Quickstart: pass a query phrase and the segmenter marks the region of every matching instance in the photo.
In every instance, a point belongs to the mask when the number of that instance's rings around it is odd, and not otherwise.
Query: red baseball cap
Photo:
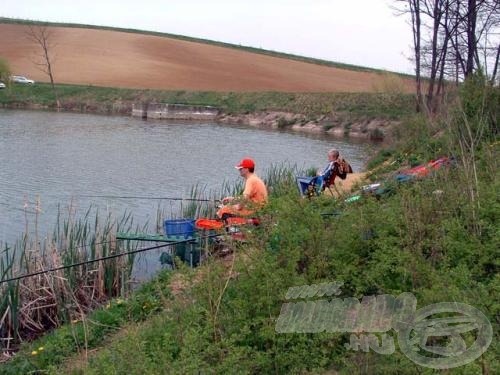
[[[253,159],[249,158],[245,158],[241,160],[239,164],[234,167],[238,169],[246,168],[250,169],[251,168],[255,168],[255,163]]]

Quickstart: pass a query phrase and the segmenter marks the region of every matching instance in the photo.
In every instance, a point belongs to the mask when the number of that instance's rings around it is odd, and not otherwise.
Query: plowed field
[[[51,27],[50,43],[54,46],[49,50],[53,56],[53,70],[56,83],[63,83],[128,88],[142,88],[172,90],[215,91],[348,92],[370,92],[384,87],[384,76],[376,73],[347,70],[263,55],[229,48],[165,37],[114,31],[79,28]],[[13,74],[24,75],[37,81],[49,81],[36,63],[41,61],[41,48],[27,37],[28,26],[15,24],[0,24],[0,57],[6,59],[10,65]],[[403,83],[405,90],[411,90],[413,84],[409,80]]]

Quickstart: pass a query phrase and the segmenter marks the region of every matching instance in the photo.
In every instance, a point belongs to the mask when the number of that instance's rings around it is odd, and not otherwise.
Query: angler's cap
[[[241,160],[238,165],[235,166],[235,168],[239,169],[246,168],[250,169],[251,168],[255,168],[255,163],[253,159],[249,158],[245,158]]]

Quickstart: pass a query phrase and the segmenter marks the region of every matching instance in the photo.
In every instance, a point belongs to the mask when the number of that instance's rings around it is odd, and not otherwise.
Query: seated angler
[[[247,217],[253,214],[258,209],[266,204],[268,197],[267,188],[263,181],[254,173],[255,167],[255,162],[249,158],[244,158],[235,168],[239,170],[240,176],[245,179],[245,184],[243,194],[238,197],[226,197],[222,200],[223,206],[218,210],[217,215],[221,219],[226,220],[230,217],[239,216]]]
[[[340,157],[339,151],[335,149],[331,149],[327,154],[328,159],[328,163],[323,170],[318,170],[317,175],[313,177],[304,177],[300,176],[296,177],[297,183],[301,196],[310,198],[313,196],[318,195],[327,188],[333,196],[334,192],[331,190],[332,186],[339,196],[340,194],[335,185],[336,176],[343,180],[347,179],[347,174],[354,172],[348,162],[344,158]]]

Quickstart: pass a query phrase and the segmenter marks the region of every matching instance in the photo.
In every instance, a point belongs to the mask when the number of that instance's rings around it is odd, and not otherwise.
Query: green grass
[[[127,301],[131,291],[130,276],[136,255],[129,255],[98,263],[93,263],[6,283],[0,284],[0,336],[3,350],[10,351],[18,347],[20,342],[25,342],[15,360],[4,367],[0,366],[0,374],[5,369],[16,369],[4,371],[26,371],[59,363],[64,357],[101,344],[107,334],[113,332],[127,322],[142,320],[146,314],[163,309],[168,290],[166,283],[169,279],[169,273],[164,273],[154,281],[145,285]],[[6,244],[0,255],[0,276],[2,280],[49,268],[63,266],[104,257],[111,254],[124,253],[138,248],[137,242],[123,241],[114,241],[117,232],[144,232],[143,228],[134,227],[131,213],[115,220],[111,215],[104,218],[90,209],[81,217],[69,216],[63,219],[60,213],[57,218],[57,224],[51,236],[39,246],[36,240],[25,235],[13,246]],[[284,185],[290,185],[297,170],[282,166],[273,166],[264,178],[268,186],[275,192],[280,192]],[[234,196],[242,192],[242,183],[223,183],[220,190],[207,192],[199,186],[193,186],[190,192],[190,198],[216,199],[226,195]],[[183,217],[215,217],[215,204],[189,202],[179,207]],[[63,327],[30,344],[33,338],[59,326]],[[162,222],[167,215],[158,207],[158,221]],[[115,297],[121,297],[114,302],[108,302]],[[90,310],[98,309],[86,316]]]
[[[195,105],[206,105],[218,107],[226,114],[242,114],[269,111],[284,111],[303,115],[311,119],[331,115],[335,112],[341,117],[353,120],[373,118],[388,119],[399,119],[407,116],[413,112],[413,95],[397,94],[363,93],[291,93],[269,92],[242,93],[228,92],[203,92],[124,89],[88,86],[68,85],[60,84],[56,86],[62,109],[67,111],[88,112],[112,114],[131,114],[132,104],[145,101]],[[49,84],[38,83],[33,86],[12,85],[10,89],[0,90],[0,106],[8,108],[43,108],[56,109],[55,101],[53,93]]]
[[[93,348],[102,343],[106,336],[118,331],[123,326],[132,322],[140,322],[153,315],[157,314],[171,297],[169,290],[164,287],[172,274],[168,272],[162,272],[154,280],[145,284],[128,299],[119,298],[112,300],[82,319],[77,319],[69,322],[60,328],[31,343],[24,344],[14,359],[5,364],[0,364],[0,374],[17,374],[26,373],[43,369],[47,370],[62,362],[66,358],[74,354]]]
[[[341,374],[350,374],[361,367],[368,373],[404,374],[435,373],[415,365],[397,349],[392,355],[347,351],[344,346],[350,336],[342,333],[322,334],[278,334],[274,327],[287,289],[292,286],[324,282],[343,281],[341,298],[351,297],[360,298],[365,295],[413,293],[418,299],[418,309],[437,302],[454,301],[470,304],[483,312],[494,325],[499,309],[494,297],[500,287],[498,276],[491,270],[496,262],[494,236],[499,205],[494,191],[500,187],[498,179],[482,174],[481,178],[482,234],[474,233],[470,224],[469,205],[461,187],[465,174],[458,168],[442,171],[429,179],[397,187],[393,195],[380,200],[368,197],[354,204],[346,204],[322,197],[312,201],[298,199],[294,186],[274,197],[264,215],[264,226],[248,234],[252,241],[238,250],[234,271],[239,275],[229,281],[225,289],[227,274],[217,261],[205,265],[196,285],[180,297],[169,301],[168,307],[139,325],[129,325],[122,333],[110,338],[102,348],[86,362],[72,360],[59,367],[52,367],[52,373],[90,374],[117,373],[139,374],[146,373],[323,373],[327,370]],[[494,342],[482,358],[460,368],[449,370],[450,374],[480,374],[482,365],[492,373],[498,372],[499,344]],[[341,211],[340,216],[322,217],[321,212]],[[494,162],[488,155],[481,154],[482,162]],[[445,190],[443,197],[432,194],[437,189]],[[396,339],[398,334],[391,330],[390,335]],[[214,308],[220,300],[220,309]]]
[[[0,367],[0,372],[10,374],[34,371],[49,373],[93,374],[112,373],[142,374],[171,373],[305,374],[336,373],[433,374],[437,371],[417,366],[401,353],[397,344],[392,355],[348,351],[344,345],[349,342],[349,333],[279,334],[274,329],[288,287],[308,284],[342,281],[340,298],[371,296],[381,294],[399,295],[409,291],[418,299],[417,309],[439,302],[459,302],[469,304],[483,312],[493,326],[494,336],[490,347],[480,358],[464,366],[445,371],[450,374],[499,373],[498,316],[500,312],[498,297],[500,286],[498,254],[498,226],[500,209],[498,167],[500,145],[494,125],[498,115],[498,88],[466,87],[460,102],[440,119],[413,118],[401,131],[398,140],[374,159],[371,165],[380,171],[371,177],[391,187],[391,193],[381,197],[366,195],[352,204],[322,196],[312,200],[300,199],[293,182],[293,173],[278,169],[270,174],[269,181],[280,181],[261,217],[262,225],[247,232],[248,243],[238,246],[233,271],[228,278],[227,267],[215,260],[207,262],[196,276],[190,270],[179,270],[187,279],[197,281],[175,298],[158,299],[156,290],[167,291],[169,280],[162,275],[142,298],[151,298],[155,313],[139,324],[132,314],[126,330],[109,338],[104,346],[86,360],[73,357],[63,364],[68,354],[77,352],[68,335],[54,341],[53,347],[71,347],[65,354],[51,356],[45,349],[32,355],[30,350],[40,348],[42,341],[31,344],[15,360]],[[443,154],[455,157],[456,163],[424,179],[397,185],[393,173],[417,160],[427,161]],[[97,330],[92,346],[104,341]],[[463,334],[464,339],[470,347],[474,334]],[[389,331],[390,335],[397,340],[397,332]],[[105,325],[115,326],[112,318]]]

